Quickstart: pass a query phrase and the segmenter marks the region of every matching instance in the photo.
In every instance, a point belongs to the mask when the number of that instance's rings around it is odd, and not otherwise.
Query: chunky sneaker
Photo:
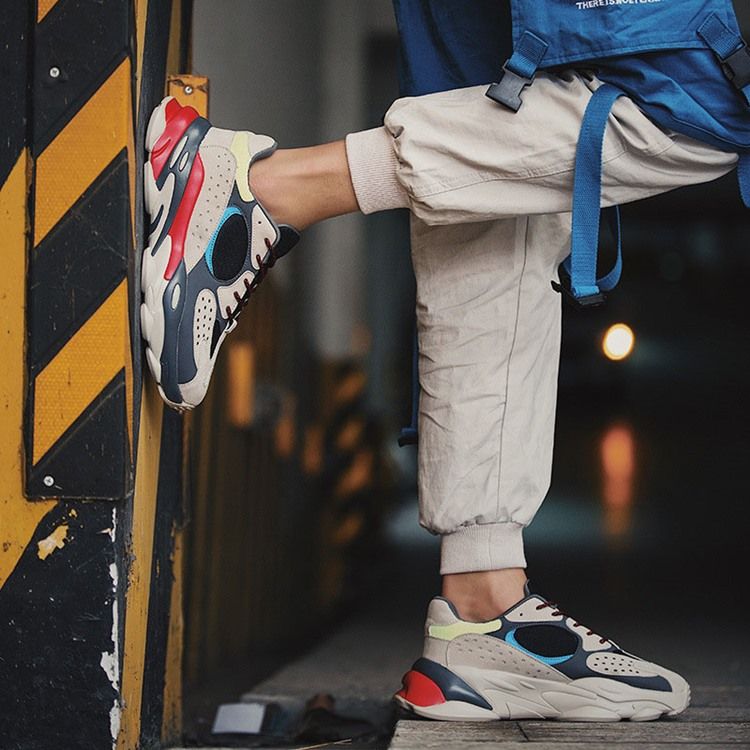
[[[277,148],[274,140],[267,136],[217,129],[191,107],[182,107],[173,97],[166,97],[151,116],[145,141],[149,156],[144,168],[146,207],[150,217],[149,243],[143,254],[141,276],[144,301],[141,307],[141,330],[147,343],[146,358],[166,403],[181,410],[194,408],[205,397],[219,348],[236,323],[239,312],[271,266],[296,243],[300,236],[290,226],[278,225],[251,193],[247,177],[252,162],[270,155]]]
[[[454,606],[444,598],[434,598],[428,608],[424,654],[404,677],[402,690],[397,693],[396,700],[402,707],[422,717],[445,720],[482,721],[501,719],[552,719],[578,721],[645,721],[682,712],[689,704],[690,690],[687,682],[677,674],[625,652],[612,642],[588,630],[539,596],[529,595],[494,621],[474,623],[461,620]]]

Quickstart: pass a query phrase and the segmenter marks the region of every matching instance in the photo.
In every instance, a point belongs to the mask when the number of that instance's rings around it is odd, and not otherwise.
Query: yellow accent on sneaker
[[[230,149],[236,160],[236,175],[235,179],[241,199],[248,203],[253,201],[254,197],[250,189],[248,179],[251,157],[249,145],[249,140],[250,134],[244,131],[236,132],[231,144]]]
[[[497,619],[483,623],[474,623],[461,621],[446,625],[432,625],[428,627],[428,636],[441,640],[450,641],[462,635],[469,634],[486,634],[498,631],[501,627],[501,621]]]

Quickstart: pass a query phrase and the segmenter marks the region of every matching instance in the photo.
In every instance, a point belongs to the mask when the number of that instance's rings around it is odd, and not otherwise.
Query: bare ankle
[[[248,179],[252,192],[278,223],[291,225],[300,230],[325,219],[356,211],[358,207],[349,172],[344,142],[339,141],[315,147],[278,150],[269,157],[259,160],[251,167]]]
[[[284,166],[285,156],[283,151],[277,151],[270,156],[257,161],[252,165],[248,177],[249,186],[253,194],[278,224],[289,224],[300,229],[304,228],[294,221],[295,217],[288,207],[284,192],[285,172]]]
[[[513,568],[499,570],[443,575],[442,594],[455,605],[462,619],[477,622],[491,620],[504,612],[523,598],[525,594],[526,575],[524,569]]]

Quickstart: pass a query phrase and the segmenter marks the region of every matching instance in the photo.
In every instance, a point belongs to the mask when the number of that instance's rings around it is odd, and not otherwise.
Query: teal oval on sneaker
[[[553,657],[544,656],[533,652],[522,646],[518,643],[515,637],[516,628],[505,635],[505,641],[522,652],[550,666],[552,666],[563,663],[575,655],[571,654]]]
[[[225,210],[209,242],[204,255],[206,263],[212,275],[216,275],[214,270],[213,261],[213,254],[216,240],[221,229],[226,222],[231,216],[238,215],[242,215],[240,209],[235,206],[228,206]]]

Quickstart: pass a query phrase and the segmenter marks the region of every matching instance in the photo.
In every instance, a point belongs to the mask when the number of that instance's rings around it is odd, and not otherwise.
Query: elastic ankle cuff
[[[515,523],[499,523],[467,526],[462,527],[453,533],[442,536],[441,551],[441,575],[513,568],[526,568],[522,536],[523,526]]]
[[[398,161],[394,150],[392,137],[384,127],[349,134],[346,138],[347,157],[353,186],[360,210],[365,214],[392,209],[409,207],[408,194],[397,178]]]

